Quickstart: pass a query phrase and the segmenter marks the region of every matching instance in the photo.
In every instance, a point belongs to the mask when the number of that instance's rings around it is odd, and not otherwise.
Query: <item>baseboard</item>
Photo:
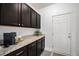
[[[67,56],[70,56],[70,54],[67,54],[57,51],[58,50],[54,50],[53,53],[56,53]]]
[[[52,49],[48,48],[45,48],[46,51],[50,51],[51,53]]]

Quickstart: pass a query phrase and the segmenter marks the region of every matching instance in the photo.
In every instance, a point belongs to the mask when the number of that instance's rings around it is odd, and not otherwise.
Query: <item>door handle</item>
[[[68,38],[71,38],[71,33],[68,33]]]
[[[71,36],[68,36],[68,38],[71,38]]]

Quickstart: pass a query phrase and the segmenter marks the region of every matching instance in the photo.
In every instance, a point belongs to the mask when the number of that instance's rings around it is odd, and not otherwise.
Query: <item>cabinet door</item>
[[[35,11],[31,9],[31,20],[32,28],[36,28],[37,25],[36,21],[37,23],[36,18],[36,12]]]
[[[0,2],[0,12],[1,10],[2,2],[1,4]],[[1,17],[1,11],[0,13],[0,19]],[[0,25],[1,23],[1,18],[0,20]]]
[[[37,42],[37,56],[40,56],[41,54],[41,40],[40,38]]]
[[[22,27],[31,27],[30,16],[30,7],[29,7],[25,4],[23,2],[22,7],[22,25],[21,23]]]
[[[1,24],[4,25],[16,25],[14,26],[19,25],[19,21],[20,23],[19,18],[19,4],[17,3],[3,3],[1,7],[1,18],[0,16],[1,20]]]
[[[44,36],[41,40],[41,51],[43,51],[45,47],[45,38]]]
[[[34,42],[26,47],[28,47],[28,51],[27,49],[28,52],[28,56],[36,56],[36,42]]]
[[[41,19],[39,14],[37,12],[37,28],[40,28],[41,24],[39,23],[41,23]]]

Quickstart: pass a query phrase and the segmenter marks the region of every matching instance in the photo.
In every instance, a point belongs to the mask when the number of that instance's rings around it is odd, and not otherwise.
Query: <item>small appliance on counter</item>
[[[11,32],[9,33],[4,33],[3,36],[4,37],[3,42],[4,47],[9,47],[7,46],[12,45],[16,43],[15,40],[16,42],[15,36],[16,38],[16,32]]]

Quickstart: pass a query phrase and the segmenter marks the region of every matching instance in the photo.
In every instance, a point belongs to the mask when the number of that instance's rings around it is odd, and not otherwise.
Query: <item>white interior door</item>
[[[70,39],[71,39],[70,25],[70,14],[63,14],[61,15],[53,16],[53,31],[54,37],[53,35],[54,40],[53,38],[54,42],[54,52],[60,54],[66,55],[70,55],[71,50],[70,52],[71,41]]]

